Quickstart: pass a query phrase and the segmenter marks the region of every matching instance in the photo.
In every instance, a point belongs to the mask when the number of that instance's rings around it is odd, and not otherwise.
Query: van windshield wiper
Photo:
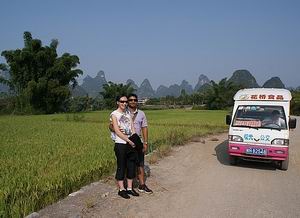
[[[261,127],[259,128],[268,129],[281,131],[282,129],[281,128],[271,127]]]
[[[257,129],[258,131],[259,127],[248,126],[244,125],[235,125],[232,127],[241,127],[250,128]]]

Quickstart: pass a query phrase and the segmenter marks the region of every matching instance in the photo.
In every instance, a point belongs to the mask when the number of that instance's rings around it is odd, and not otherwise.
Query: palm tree
[[[236,91],[241,88],[235,85],[231,82],[227,81],[227,78],[223,78],[218,84],[213,81],[214,80],[211,81],[212,87],[208,92],[207,97],[207,105],[208,109],[224,109],[233,105],[233,97],[236,92]]]
[[[114,108],[115,106],[115,100],[117,96],[126,95],[126,96],[135,91],[137,91],[129,84],[125,85],[121,83],[122,84],[117,84],[110,81],[107,84],[103,85],[103,89],[105,90],[99,93],[103,96],[105,102],[105,106],[108,108]]]

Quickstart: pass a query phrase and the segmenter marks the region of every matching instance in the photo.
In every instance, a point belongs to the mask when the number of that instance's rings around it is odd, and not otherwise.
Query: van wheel
[[[289,162],[289,158],[285,159],[287,160],[281,161],[280,166],[280,168],[281,170],[285,170],[285,172],[288,168]]]
[[[237,157],[229,155],[229,161],[230,165],[236,165],[237,163]]]

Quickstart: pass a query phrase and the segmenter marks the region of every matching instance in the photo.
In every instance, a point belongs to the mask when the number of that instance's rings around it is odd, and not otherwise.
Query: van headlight
[[[239,142],[243,142],[243,138],[241,136],[235,135],[229,135],[228,138],[229,141]]]
[[[287,139],[283,139],[277,138],[273,140],[272,139],[271,144],[278,145],[289,145],[289,140]]]

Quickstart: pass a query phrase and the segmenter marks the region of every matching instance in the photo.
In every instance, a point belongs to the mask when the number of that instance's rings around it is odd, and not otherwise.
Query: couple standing
[[[136,94],[131,94],[127,96],[123,95],[117,97],[116,100],[118,108],[110,114],[110,119],[111,123],[110,128],[115,145],[114,149],[117,160],[116,178],[119,188],[118,195],[126,199],[130,199],[129,195],[136,196],[140,196],[132,187],[133,180],[136,176],[137,167],[138,169],[138,175],[139,185],[138,189],[140,192],[151,193],[153,192],[147,187],[145,183],[144,160],[144,156],[148,146],[148,135],[147,120],[144,112],[138,109],[138,98]],[[129,138],[135,134],[142,136],[143,144],[141,149],[134,149],[137,145]],[[125,174],[127,179],[127,189],[125,189],[124,184]]]

